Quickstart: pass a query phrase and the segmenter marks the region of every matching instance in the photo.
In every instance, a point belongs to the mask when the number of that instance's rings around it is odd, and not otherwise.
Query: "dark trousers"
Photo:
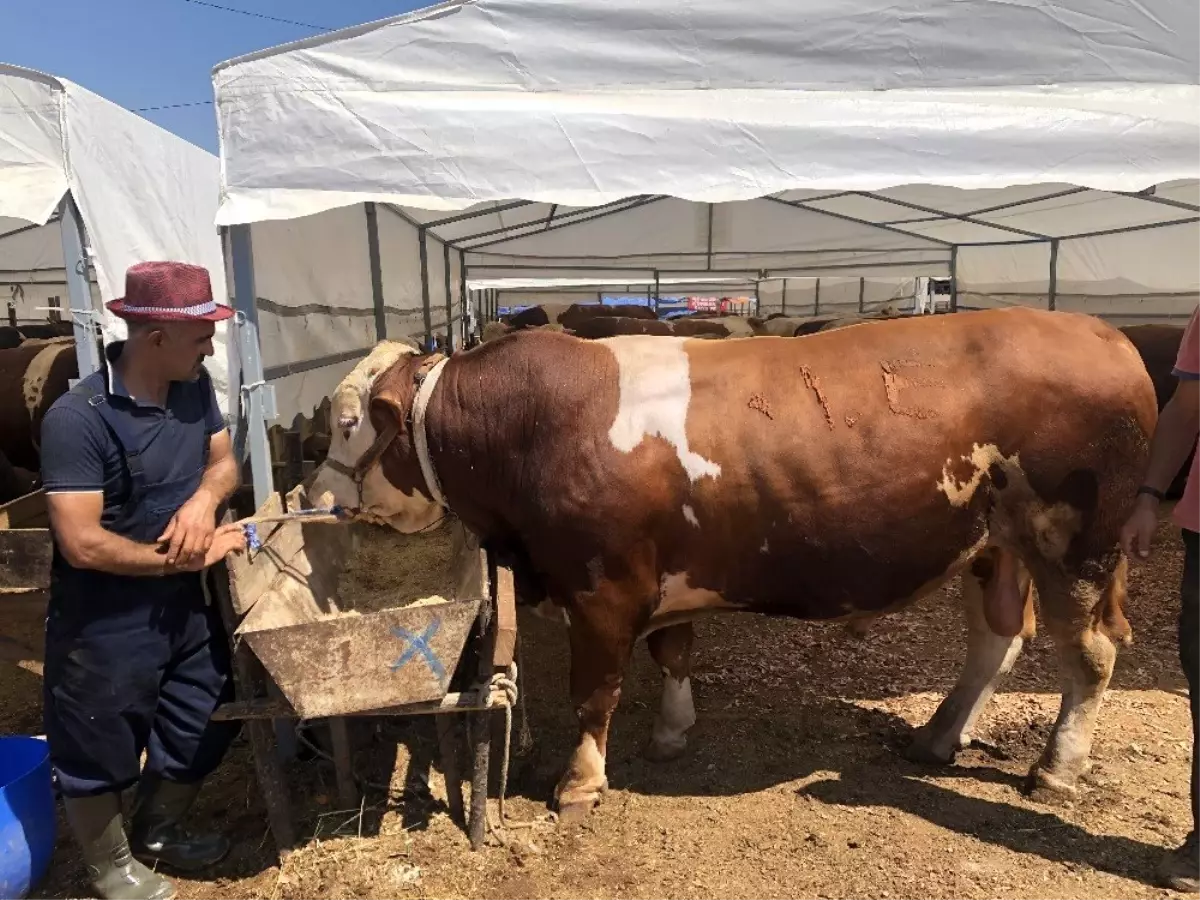
[[[161,580],[149,590],[150,596],[115,598],[108,594],[52,596],[47,623],[44,690],[44,718],[51,759],[64,797],[88,796],[122,790],[138,782],[141,752],[146,751],[146,771],[178,783],[195,783],[217,767],[238,729],[237,723],[211,722],[213,710],[233,696],[228,644],[216,610],[205,605],[198,578]]]
[[[1188,683],[1193,733],[1191,783],[1191,802],[1193,830],[1200,828],[1200,759],[1197,755],[1197,741],[1200,736],[1200,533],[1183,530],[1183,541],[1185,549],[1181,597],[1182,604],[1179,622],[1179,649],[1181,663]]]

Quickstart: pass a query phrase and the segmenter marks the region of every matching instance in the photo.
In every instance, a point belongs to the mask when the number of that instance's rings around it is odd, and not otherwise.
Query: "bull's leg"
[[[1063,690],[1060,711],[1046,748],[1030,773],[1029,788],[1073,797],[1077,792],[1076,782],[1087,770],[1096,720],[1116,659],[1115,641],[1128,639],[1129,629],[1122,612],[1125,589],[1125,560],[1113,564],[1110,581],[1103,589],[1091,580],[1076,579],[1046,566],[1044,571],[1035,572],[1046,627],[1058,647]]]
[[[570,612],[569,638],[571,653],[571,694],[579,722],[579,742],[555,791],[555,800],[563,817],[576,816],[591,810],[607,787],[605,760],[610,719],[618,703],[622,681],[631,653],[637,623],[623,621],[620,611],[621,604],[611,603],[598,596],[592,596],[587,603],[576,604]]]
[[[645,750],[645,756],[652,761],[668,761],[679,757],[684,753],[687,741],[686,733],[696,722],[690,679],[690,653],[694,637],[691,623],[682,623],[652,632],[647,638],[648,649],[663,673],[663,689],[660,708],[655,720],[650,741]]]
[[[951,763],[957,752],[969,746],[976,723],[1002,678],[1010,671],[1022,649],[1025,637],[1032,636],[1034,622],[1032,593],[1027,578],[1022,579],[1023,591],[1018,595],[1023,602],[1023,629],[1014,637],[999,634],[989,625],[985,610],[985,590],[989,579],[1000,576],[993,557],[989,556],[976,562],[962,577],[962,599],[967,628],[966,658],[957,683],[927,723],[916,730],[908,752],[910,758],[922,762]]]

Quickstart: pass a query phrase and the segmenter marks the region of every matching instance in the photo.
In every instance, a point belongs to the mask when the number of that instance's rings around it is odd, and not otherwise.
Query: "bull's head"
[[[422,360],[411,345],[383,341],[339,384],[332,402],[332,440],[326,462],[318,469],[308,496],[318,506],[338,505],[356,511],[358,516],[409,534],[431,526],[442,514],[441,507],[430,498],[416,457],[411,430],[411,410]]]

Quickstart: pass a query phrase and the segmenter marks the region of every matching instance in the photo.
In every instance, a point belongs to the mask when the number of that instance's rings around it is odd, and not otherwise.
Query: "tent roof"
[[[792,191],[880,191],[916,183],[982,189],[1064,183],[1111,191],[1133,191],[1196,175],[1200,146],[1200,7],[1192,0],[1061,0],[997,3],[992,0],[769,0],[732,6],[722,0],[458,0],[421,11],[226,62],[213,71],[223,158],[221,224],[296,217],[369,200],[427,209],[460,210],[484,201],[528,200],[580,208],[658,194],[706,203],[741,201]],[[893,220],[919,211],[878,209]],[[980,239],[1003,229],[981,225]]]

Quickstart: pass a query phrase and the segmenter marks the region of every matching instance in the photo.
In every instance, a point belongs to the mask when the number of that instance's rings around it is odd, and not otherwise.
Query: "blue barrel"
[[[23,898],[47,872],[56,839],[56,815],[47,742],[38,738],[22,736],[0,737],[0,899]]]

